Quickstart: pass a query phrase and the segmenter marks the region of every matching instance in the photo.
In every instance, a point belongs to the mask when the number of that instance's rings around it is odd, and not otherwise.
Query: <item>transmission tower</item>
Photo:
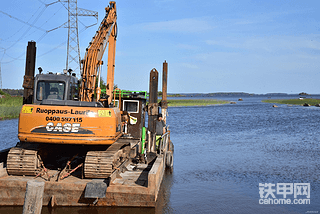
[[[96,18],[98,21],[98,13],[94,11],[83,9],[77,7],[77,0],[68,0],[63,2],[68,2],[68,27],[67,25],[68,31],[67,53],[66,68],[68,70],[72,62],[74,66],[75,65],[72,70],[76,71],[80,70],[80,74],[82,72],[81,63],[79,43],[78,24],[78,16],[92,16]]]

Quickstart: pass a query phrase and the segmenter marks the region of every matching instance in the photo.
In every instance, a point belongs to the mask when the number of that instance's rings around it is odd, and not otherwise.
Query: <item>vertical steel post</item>
[[[28,43],[26,57],[26,63],[24,80],[23,84],[24,92],[23,100],[23,104],[32,104],[33,100],[34,79],[35,71],[36,51],[36,42],[32,41],[29,41]]]
[[[163,64],[163,68],[162,89],[162,93],[161,110],[162,116],[165,123],[166,123],[167,109],[168,105],[167,104],[167,83],[168,67],[168,63],[165,61]]]
[[[155,123],[159,112],[158,107],[158,71],[154,68],[153,68],[150,73],[149,91],[149,95],[148,114],[148,127],[149,131],[153,134],[156,130]]]

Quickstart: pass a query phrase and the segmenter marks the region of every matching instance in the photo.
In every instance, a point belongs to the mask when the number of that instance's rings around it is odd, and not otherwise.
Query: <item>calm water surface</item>
[[[237,101],[237,97],[218,97],[222,99],[236,101],[237,104],[201,107],[181,107],[169,108],[168,124],[171,130],[171,139],[175,145],[174,164],[174,169],[172,173],[167,171],[161,190],[157,207],[145,209],[135,208],[60,208],[50,209],[44,208],[42,213],[320,213],[320,144],[319,124],[320,118],[320,108],[281,105],[277,108],[272,108],[272,104],[262,103],[261,100],[269,97],[242,97],[244,101]],[[259,204],[259,183],[310,183],[310,204],[271,205]],[[15,145],[17,141],[17,119],[7,121],[0,121],[0,144],[2,149]],[[22,208],[7,208],[0,208],[0,213],[21,213]],[[275,194],[277,199],[283,199],[283,195]],[[293,195],[286,196],[293,201]]]

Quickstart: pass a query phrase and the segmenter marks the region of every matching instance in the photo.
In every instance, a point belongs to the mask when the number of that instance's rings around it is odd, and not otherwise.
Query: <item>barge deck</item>
[[[23,206],[24,202],[27,183],[33,180],[45,182],[43,198],[43,206],[88,206],[92,205],[97,206],[141,207],[155,207],[161,183],[164,175],[165,165],[165,159],[163,155],[158,155],[150,164],[130,164],[126,167],[128,170],[116,173],[108,180],[98,179],[82,179],[72,175],[58,182],[54,181],[47,181],[40,177],[35,178],[31,176],[9,176],[6,171],[5,164],[0,162],[0,206]],[[100,198],[90,198],[86,197],[86,187],[89,183],[93,183],[98,182],[105,183],[107,187],[104,195]],[[50,172],[51,174],[55,172]]]

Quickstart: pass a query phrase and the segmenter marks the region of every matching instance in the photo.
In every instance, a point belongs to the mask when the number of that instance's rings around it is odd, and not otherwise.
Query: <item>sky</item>
[[[240,92],[261,94],[268,93],[301,93],[320,94],[320,20],[320,0],[207,0],[197,1],[175,0],[117,0],[118,32],[116,53],[115,82],[119,88],[129,90],[149,90],[149,73],[154,68],[158,69],[160,81],[162,77],[162,63],[166,60],[168,64],[168,93],[195,93]],[[68,20],[67,4],[53,0],[15,0],[2,2],[0,9],[0,59],[2,88],[22,89],[27,43],[32,40],[36,42],[37,49],[36,68],[41,66],[44,71],[62,72],[66,65],[68,28],[57,28]],[[78,7],[99,13],[98,21],[93,17],[79,17],[79,38],[81,58],[83,58],[87,47],[103,19],[108,1],[94,0],[78,0]],[[104,65],[102,75],[105,80],[107,66]],[[103,60],[107,63],[107,52]],[[91,27],[85,27],[97,23]]]

